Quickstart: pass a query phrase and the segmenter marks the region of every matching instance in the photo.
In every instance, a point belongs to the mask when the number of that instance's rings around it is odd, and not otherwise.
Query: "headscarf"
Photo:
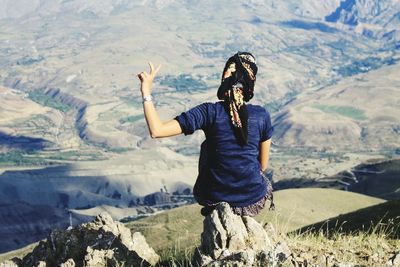
[[[245,102],[248,102],[254,96],[254,86],[256,79],[257,70],[258,70],[254,56],[250,53],[246,52],[239,52],[227,60],[225,65],[217,95],[220,100],[224,100],[225,107],[230,117],[231,121],[237,141],[242,146],[247,144],[248,130],[248,114]],[[224,74],[232,63],[235,63],[236,71],[231,74],[231,76],[224,79]]]

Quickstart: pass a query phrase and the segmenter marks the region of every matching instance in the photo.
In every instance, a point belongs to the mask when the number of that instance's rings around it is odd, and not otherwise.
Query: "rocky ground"
[[[274,229],[270,223],[262,225],[250,217],[235,216],[227,203],[220,203],[213,212],[204,219],[200,245],[194,249],[192,253],[179,261],[166,257],[161,258],[147,243],[144,237],[138,232],[133,233],[121,223],[112,220],[111,216],[106,213],[100,214],[94,221],[64,230],[55,230],[45,240],[40,242],[31,252],[20,258],[15,257],[0,263],[0,267],[61,266],[65,267],[82,266],[92,267],[111,266],[176,266],[180,264],[184,266],[207,266],[211,267],[228,266],[335,266],[383,266],[392,267],[400,265],[400,251],[396,243],[386,240],[383,234],[350,236],[339,235],[330,240],[318,235],[281,235]]]

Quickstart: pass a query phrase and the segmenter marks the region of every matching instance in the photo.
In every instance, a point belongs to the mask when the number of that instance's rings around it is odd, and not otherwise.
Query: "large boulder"
[[[275,244],[273,237],[268,235],[262,226],[252,218],[247,216],[239,216],[234,214],[228,203],[220,203],[212,212],[210,215],[206,216],[203,223],[204,227],[201,237],[201,245],[196,249],[193,261],[194,266],[256,266],[266,266],[275,264],[278,262],[286,261],[291,254],[290,250],[282,241]],[[271,236],[273,229],[269,228],[268,232]]]
[[[152,248],[150,248],[145,239],[139,232],[133,233],[121,223],[113,220],[110,215],[106,213],[102,213],[96,217],[94,221],[66,230],[55,230],[48,236],[46,240],[39,243],[32,252],[28,254],[19,262],[18,266],[52,266],[77,267],[84,266],[91,267],[114,266],[153,266],[159,261],[159,257]]]

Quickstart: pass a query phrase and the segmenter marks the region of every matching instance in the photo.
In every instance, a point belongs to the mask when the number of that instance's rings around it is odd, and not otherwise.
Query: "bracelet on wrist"
[[[143,96],[143,102],[152,101],[152,96],[150,95],[146,95],[148,96]]]

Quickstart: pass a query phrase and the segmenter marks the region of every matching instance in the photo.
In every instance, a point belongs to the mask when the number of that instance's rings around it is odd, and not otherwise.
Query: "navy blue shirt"
[[[248,111],[248,144],[243,146],[239,145],[234,134],[232,124],[222,101],[214,103],[203,103],[181,114],[175,118],[179,123],[184,134],[188,135],[199,129],[203,130],[207,139],[201,146],[199,165],[199,174],[194,189],[194,193],[196,198],[201,205],[213,204],[223,201],[227,202],[231,205],[241,207],[250,205],[258,201],[267,194],[267,185],[260,173],[261,167],[258,159],[260,143],[271,138],[273,130],[269,113],[263,107],[256,105],[246,104]]]

